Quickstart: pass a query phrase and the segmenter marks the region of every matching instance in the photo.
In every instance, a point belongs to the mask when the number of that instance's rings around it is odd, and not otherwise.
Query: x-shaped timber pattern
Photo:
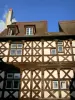
[[[21,99],[28,98],[37,98],[41,99],[39,98],[44,99],[44,98],[48,99],[55,98],[55,99],[60,98],[70,98],[69,95],[69,83],[72,77],[73,77],[73,73],[74,73],[72,69],[59,69],[59,70],[54,68],[50,69],[51,68],[40,68],[36,69],[32,69],[28,70],[30,69],[25,69],[21,71],[21,86],[20,97]],[[65,81],[66,83],[65,82],[66,86],[66,89],[61,89],[60,83],[61,81]],[[58,87],[57,89],[53,89],[53,81],[57,81],[58,83]]]

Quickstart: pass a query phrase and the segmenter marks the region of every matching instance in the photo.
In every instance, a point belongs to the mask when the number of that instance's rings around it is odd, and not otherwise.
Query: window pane
[[[31,33],[33,30],[33,28],[30,28]]]
[[[33,33],[33,28],[26,28],[26,34],[28,35],[32,35]]]
[[[11,89],[12,87],[12,80],[7,80],[6,83],[6,88]]]
[[[17,49],[16,54],[17,55],[22,55],[22,49]]]
[[[19,73],[15,73],[14,76],[15,79],[20,79],[20,74]]]
[[[16,49],[11,49],[10,51],[10,55],[16,55]]]
[[[17,48],[22,48],[23,44],[17,44]]]
[[[13,74],[11,73],[7,73],[7,78],[11,78],[9,79],[13,78]]]
[[[14,80],[13,83],[13,87],[14,89],[18,89],[19,87],[19,81],[18,80]]]
[[[11,44],[11,48],[16,48],[16,44]]]
[[[29,32],[29,28],[26,28],[26,34],[30,33]]]
[[[58,89],[58,81],[53,81],[53,89]]]
[[[58,46],[58,52],[63,52],[63,47],[62,46]]]
[[[56,49],[51,49],[51,54],[56,54]]]
[[[65,81],[61,81],[60,84],[60,88],[62,89],[66,89],[66,82]]]
[[[58,45],[63,45],[63,42],[58,42]]]

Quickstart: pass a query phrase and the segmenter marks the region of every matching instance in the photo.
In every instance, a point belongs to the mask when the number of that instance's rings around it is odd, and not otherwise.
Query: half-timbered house
[[[0,37],[0,96],[1,100],[7,99],[8,100],[33,100],[70,100],[70,94],[69,87],[71,78],[73,78],[75,69],[75,21],[61,21],[58,23],[59,27],[59,32],[48,32],[47,27],[47,21],[26,22],[14,22],[12,23],[10,19],[11,19],[12,9],[10,9],[9,12],[8,17],[6,21],[6,26],[5,30],[1,32]]]

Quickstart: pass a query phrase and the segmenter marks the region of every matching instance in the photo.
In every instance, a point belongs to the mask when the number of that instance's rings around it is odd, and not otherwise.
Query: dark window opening
[[[12,80],[7,80],[6,83],[6,87],[7,89],[11,89],[12,87]]]

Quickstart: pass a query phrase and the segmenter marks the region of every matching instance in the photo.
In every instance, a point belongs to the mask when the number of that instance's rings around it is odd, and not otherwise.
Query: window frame
[[[58,41],[57,44],[58,49],[57,47],[58,50],[58,53],[62,53],[63,51],[63,41]],[[59,47],[60,48],[61,46],[62,50],[60,51]]]
[[[19,89],[20,82],[18,81],[20,80],[13,80],[13,89]],[[18,83],[18,87],[16,88],[14,88],[14,82],[17,81]]]
[[[25,35],[30,35],[28,36],[35,35],[36,31],[36,26],[32,24],[33,25],[24,25],[25,31]],[[26,28],[33,28],[33,33],[31,34],[27,34],[26,32]]]
[[[15,73],[14,76],[14,80],[15,79],[20,79],[20,74],[21,73]],[[19,75],[19,78],[16,78],[15,75],[15,74],[18,75]]]
[[[59,88],[58,85],[58,81],[54,81],[52,82],[53,88],[53,89],[58,89]],[[57,87],[55,88],[54,83],[57,82]]]
[[[33,35],[33,27],[26,27],[26,35]],[[27,30],[27,29],[29,29]],[[27,32],[28,31],[28,32]]]
[[[14,81],[10,80],[6,80],[6,85],[6,89],[12,89],[12,82]],[[10,81],[11,83],[11,88],[8,88],[7,85],[8,87],[7,83],[8,84],[7,82]]]
[[[67,81],[60,81],[60,89],[67,89],[66,82]],[[65,83],[65,87],[62,87],[61,84],[62,83],[64,82]]]
[[[7,73],[7,79],[13,79],[13,73]],[[12,77],[8,77],[8,75],[12,75]]]
[[[7,32],[7,36],[14,36],[19,33],[18,25],[15,24],[17,23],[14,23],[11,25],[6,26],[8,27]]]
[[[22,55],[22,53],[23,43],[11,43],[10,46],[10,55],[12,56],[16,55],[14,56],[18,56]],[[19,50],[21,50],[21,53],[19,54],[16,52]],[[11,53],[14,49],[15,53]],[[22,45],[20,47],[17,45]]]
[[[20,74],[21,73],[7,73],[6,85],[5,84],[6,89],[15,89],[19,89],[20,81]],[[18,82],[17,86],[19,87],[16,88],[14,86],[15,82],[14,84],[15,81]],[[17,74],[18,75],[19,74],[19,76],[19,77],[15,77],[14,78],[15,74]],[[12,75],[13,77],[11,78],[8,77],[8,75]],[[10,88],[6,87],[9,86],[10,83],[11,83],[11,87]],[[11,82],[9,83],[7,82]]]
[[[51,48],[50,51],[51,56],[52,55],[56,55],[56,48]],[[55,53],[52,53],[52,50],[55,50]]]

